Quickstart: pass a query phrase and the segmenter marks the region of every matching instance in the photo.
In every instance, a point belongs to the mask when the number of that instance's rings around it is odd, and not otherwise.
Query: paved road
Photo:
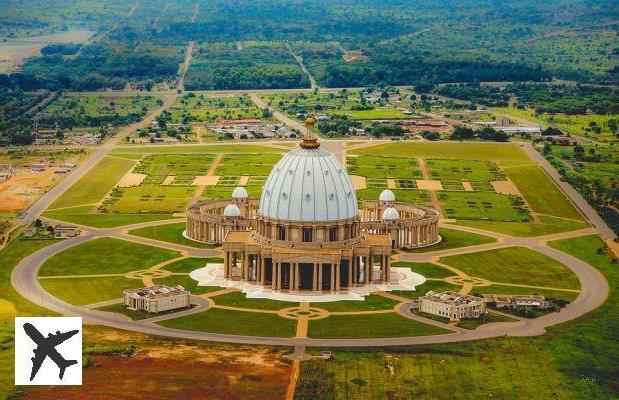
[[[570,185],[568,183],[561,180],[561,176],[551,164],[538,152],[534,149],[532,145],[527,143],[522,145],[523,149],[528,156],[539,164],[554,181],[568,196],[587,219],[597,230],[600,235],[606,240],[613,240],[617,238],[617,236],[580,194]]]
[[[147,126],[162,112],[173,104],[176,98],[175,94],[169,94],[164,98],[164,103],[160,108],[149,113],[143,120],[127,126],[121,129],[112,137],[97,149],[87,160],[77,167],[67,176],[61,181],[49,190],[26,210],[24,216],[20,221],[21,225],[29,224],[38,217],[62,194],[67,190],[107,155],[112,151],[115,146],[129,134],[137,130]]]
[[[133,240],[134,236],[126,235],[122,231],[144,226],[152,226],[158,222],[154,221],[130,226],[105,229],[92,229],[86,235],[62,241],[37,251],[20,262],[11,274],[11,284],[20,295],[39,305],[64,315],[83,316],[87,323],[94,323],[120,329],[136,331],[149,334],[179,338],[237,343],[294,346],[373,346],[445,343],[484,339],[501,336],[526,336],[543,334],[547,327],[575,319],[596,308],[604,302],[608,294],[609,288],[604,276],[593,267],[574,257],[545,245],[543,241],[591,234],[590,230],[564,233],[533,238],[513,238],[484,231],[485,235],[497,237],[501,242],[489,245],[525,245],[564,264],[577,275],[581,285],[581,292],[575,300],[559,312],[550,314],[531,320],[523,320],[511,323],[491,323],[472,331],[460,329],[455,332],[442,335],[392,338],[343,339],[310,339],[258,337],[197,332],[167,328],[148,321],[130,321],[121,316],[70,305],[52,296],[42,289],[37,278],[38,271],[43,262],[59,252],[74,246],[102,236],[110,236]],[[425,253],[426,258],[437,254],[460,254],[478,251],[480,246],[473,246],[468,248],[450,249],[448,253],[441,252]],[[218,250],[202,249],[195,249],[197,256],[204,257],[217,254]],[[156,245],[179,250],[179,245],[156,241]],[[459,229],[479,233],[478,229],[457,226]],[[201,311],[201,308],[187,313]],[[412,257],[418,254],[406,254]]]

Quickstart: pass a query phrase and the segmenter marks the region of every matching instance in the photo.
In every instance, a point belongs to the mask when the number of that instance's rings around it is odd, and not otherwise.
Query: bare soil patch
[[[177,176],[171,175],[167,176],[166,177],[162,183],[162,186],[166,186],[171,185],[174,181],[176,177]]]
[[[139,186],[142,182],[147,176],[146,174],[142,174],[130,172],[129,173],[122,177],[120,181],[118,182],[117,186],[125,188],[126,187],[132,187]]]
[[[465,191],[474,191],[474,189],[471,184],[470,182],[464,181],[462,182],[461,182],[463,187]]]
[[[218,182],[220,177],[218,176],[197,176],[192,183],[192,185],[199,186],[213,186],[217,185]]]
[[[364,189],[367,187],[366,178],[362,176],[354,175],[350,175],[351,182],[352,182],[355,189],[358,190]]]
[[[427,190],[431,190],[435,191],[439,190],[443,190],[443,187],[441,182],[437,180],[418,180],[416,181],[418,189]]]
[[[491,181],[491,184],[496,192],[502,194],[512,195],[516,195],[519,196],[520,194],[518,190],[514,184],[510,181]]]

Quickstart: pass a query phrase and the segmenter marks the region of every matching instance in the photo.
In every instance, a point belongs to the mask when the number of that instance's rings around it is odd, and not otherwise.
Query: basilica
[[[232,198],[205,201],[194,205],[188,209],[185,235],[190,239],[206,243],[222,245],[224,253],[223,279],[243,281],[281,292],[339,293],[353,288],[373,284],[390,283],[390,256],[393,249],[410,249],[433,245],[441,240],[437,229],[439,214],[433,208],[397,201],[392,190],[385,189],[376,200],[358,202],[353,185],[344,166],[329,152],[321,148],[317,138],[309,136],[301,140],[300,147],[286,154],[273,168],[264,184],[260,198],[249,198],[244,187],[237,187],[232,193]]]

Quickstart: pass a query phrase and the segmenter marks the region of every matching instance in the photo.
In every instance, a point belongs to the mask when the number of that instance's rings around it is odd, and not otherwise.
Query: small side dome
[[[248,194],[245,188],[243,187],[237,187],[233,190],[232,195],[232,197],[235,199],[246,199],[248,196]]]
[[[391,202],[395,201],[395,195],[392,190],[386,189],[382,191],[379,197],[379,200],[382,201],[387,202]]]
[[[394,221],[399,219],[400,218],[399,213],[395,208],[391,207],[386,209],[385,209],[382,216],[382,219],[388,221]]]
[[[241,213],[240,214],[240,210],[236,204],[230,204],[225,207],[223,214],[226,217],[240,217]]]

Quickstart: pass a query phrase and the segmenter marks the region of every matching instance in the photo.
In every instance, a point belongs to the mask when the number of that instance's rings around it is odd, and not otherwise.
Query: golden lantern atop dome
[[[315,120],[312,116],[308,116],[305,121],[305,122],[307,126],[311,126],[314,125],[315,121]]]

